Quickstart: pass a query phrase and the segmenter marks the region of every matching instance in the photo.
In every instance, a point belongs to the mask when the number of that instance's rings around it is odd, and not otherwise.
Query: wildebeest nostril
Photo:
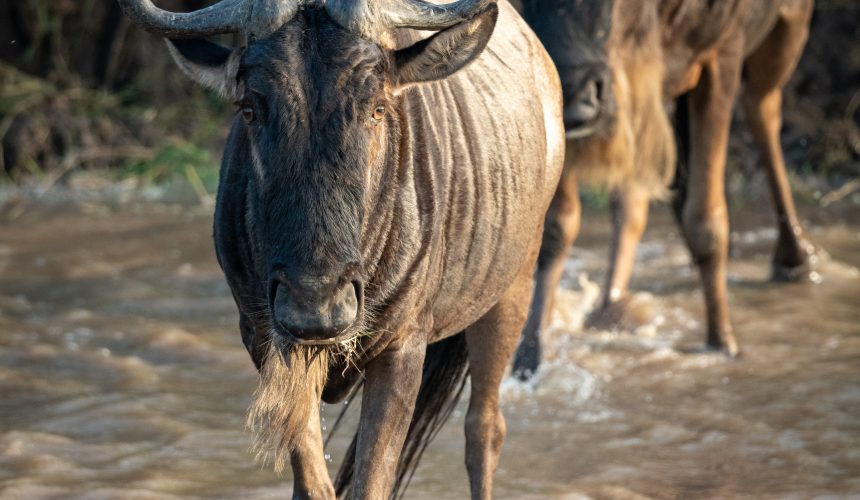
[[[350,282],[336,291],[331,304],[331,312],[330,312],[332,323],[345,329],[353,323],[357,317],[360,303],[359,298],[359,290],[355,287],[354,282]]]
[[[353,287],[358,303],[359,307],[363,307],[364,297],[364,288],[363,283],[359,280],[353,280],[351,283]]]

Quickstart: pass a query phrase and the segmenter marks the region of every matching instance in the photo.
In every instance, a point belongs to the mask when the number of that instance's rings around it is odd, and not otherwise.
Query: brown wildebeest
[[[551,60],[531,30],[508,3],[465,0],[442,6],[415,0],[331,0],[301,4],[296,0],[228,0],[189,14],[167,13],[145,0],[119,0],[138,26],[172,39],[168,45],[178,65],[192,78],[238,103],[222,164],[214,227],[217,254],[239,309],[242,339],[262,377],[249,417],[261,454],[274,449],[276,469],[292,465],[295,496],[331,498],[336,492],[357,498],[382,499],[405,488],[409,472],[455,403],[469,371],[472,386],[465,426],[467,466],[473,498],[489,498],[505,428],[498,401],[499,386],[526,319],[543,220],[562,169],[564,145],[561,86]],[[340,402],[362,377],[364,386],[359,427],[335,487],[328,476],[321,437],[319,401]],[[248,46],[231,50],[203,40],[202,36],[243,30]],[[413,28],[439,31],[424,40]]]
[[[747,121],[762,151],[777,214],[779,236],[773,260],[773,277],[777,280],[800,280],[809,275],[816,251],[805,236],[797,216],[785,170],[780,140],[782,88],[794,70],[806,41],[814,0],[522,0],[522,13],[543,42],[559,69],[564,92],[568,163],[547,217],[532,309],[515,362],[515,371],[525,378],[537,368],[540,355],[539,334],[548,321],[554,292],[562,272],[562,261],[578,230],[580,213],[576,179],[596,179],[612,187],[613,232],[610,269],[600,307],[588,320],[593,325],[607,325],[619,320],[626,303],[635,250],[645,227],[650,199],[661,194],[675,170],[676,149],[675,134],[664,104],[678,97],[677,117],[680,166],[675,182],[679,192],[674,204],[687,244],[700,271],[707,312],[707,346],[734,355],[739,351],[729,317],[726,284],[726,267],[729,233],[724,183],[727,146],[733,105],[740,92]]]

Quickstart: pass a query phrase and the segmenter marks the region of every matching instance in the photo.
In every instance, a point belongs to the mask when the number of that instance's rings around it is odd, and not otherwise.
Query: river
[[[496,498],[834,498],[860,496],[860,209],[848,202],[826,209],[805,207],[812,239],[831,255],[820,267],[821,283],[780,285],[768,282],[769,253],[776,236],[762,203],[750,201],[733,206],[734,228],[730,269],[730,304],[742,355],[738,360],[690,351],[703,343],[703,307],[697,275],[666,208],[658,205],[637,256],[631,313],[619,331],[582,331],[583,316],[595,304],[606,267],[608,223],[606,213],[585,213],[582,236],[571,251],[552,326],[546,334],[546,361],[538,377],[528,384],[506,378],[502,390],[508,432],[495,482]],[[210,210],[181,204],[84,202],[26,205],[0,215],[0,499],[286,498],[291,482],[252,462],[243,417],[258,378],[239,339],[235,307],[213,253]],[[406,495],[418,499],[464,498],[468,494],[462,435],[463,403],[429,448]],[[332,473],[349,439],[343,431],[330,444]],[[340,408],[325,407],[323,424],[327,429]]]

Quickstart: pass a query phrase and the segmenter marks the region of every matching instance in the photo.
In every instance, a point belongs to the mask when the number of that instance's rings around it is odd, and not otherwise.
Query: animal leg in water
[[[640,241],[647,222],[650,198],[646,190],[631,183],[613,192],[611,201],[613,230],[612,241],[610,249],[610,268],[603,293],[601,304],[587,319],[587,326],[595,328],[606,328],[616,325],[621,321],[628,296],[628,287],[634,263],[636,248]]]
[[[734,356],[738,349],[729,318],[727,291],[727,261],[729,228],[725,192],[725,166],[732,108],[740,82],[740,64],[743,39],[727,45],[705,65],[699,85],[691,91],[689,98],[690,156],[687,195],[682,215],[682,223],[685,237],[693,258],[699,269],[704,292],[707,318],[707,345],[711,348],[721,349]]]
[[[795,281],[809,278],[816,257],[814,245],[808,241],[798,218],[786,172],[779,136],[782,120],[782,88],[794,70],[807,38],[810,8],[805,11],[781,20],[763,43],[747,60],[744,67],[745,83],[743,103],[747,122],[763,155],[778,222],[779,236],[773,260],[773,279],[781,281]]]
[[[295,440],[294,448],[289,456],[294,478],[293,499],[335,499],[335,492],[327,468],[324,454],[319,415],[319,405],[313,405],[307,426]]]
[[[536,372],[541,357],[540,334],[548,325],[554,302],[554,298],[563,270],[564,259],[579,231],[581,213],[577,177],[571,168],[566,167],[545,218],[542,242],[536,270],[534,274],[534,291],[528,319],[522,333],[522,338],[514,362],[513,370],[515,375],[522,380],[526,380]]]
[[[398,462],[412,417],[420,385],[427,340],[418,327],[401,337],[403,341],[399,346],[392,346],[367,364],[357,441],[355,478],[360,479],[353,482],[351,498],[372,500],[389,498],[395,480]]]

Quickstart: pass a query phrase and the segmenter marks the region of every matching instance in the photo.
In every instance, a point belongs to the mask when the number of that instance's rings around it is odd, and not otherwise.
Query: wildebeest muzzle
[[[585,65],[577,66],[562,70],[564,102],[563,117],[567,138],[579,138],[586,137],[594,133],[603,120],[610,119],[610,115],[614,110],[609,87],[611,83],[611,74],[608,67],[603,62]]]
[[[321,344],[338,342],[349,338],[354,335],[363,315],[364,287],[356,265],[347,265],[345,271],[338,273],[313,274],[291,271],[281,267],[272,273],[270,285],[270,306],[275,325],[275,333],[285,337],[288,342],[302,344]]]

